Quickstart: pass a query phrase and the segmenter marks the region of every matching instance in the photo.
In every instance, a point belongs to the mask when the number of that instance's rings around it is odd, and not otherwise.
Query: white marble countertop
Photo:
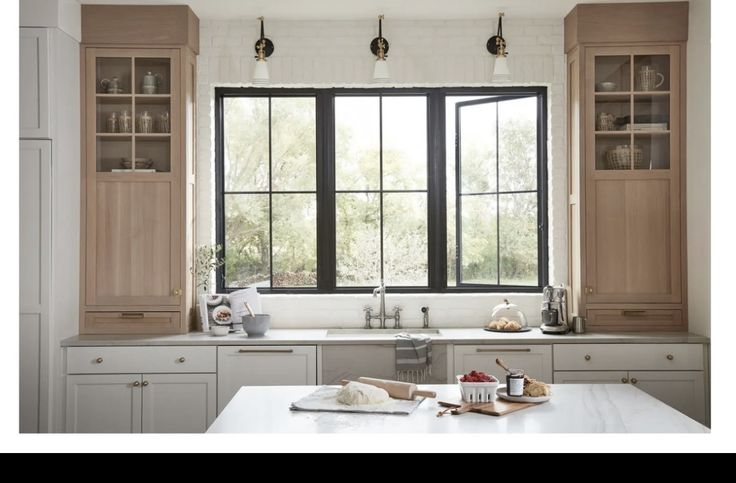
[[[631,385],[616,384],[608,385],[573,384],[569,385],[552,385],[553,396],[550,401],[500,417],[468,413],[456,416],[448,415],[438,418],[438,400],[456,401],[461,399],[457,385],[425,385],[419,387],[437,392],[439,399],[427,399],[409,416],[372,414],[334,413],[289,411],[290,404],[316,390],[316,386],[260,386],[242,387],[207,431],[209,433],[503,433],[709,433],[707,428]]]
[[[180,335],[99,335],[76,336],[65,339],[61,343],[62,347],[85,346],[156,346],[179,345],[187,346],[204,345],[312,345],[386,344],[395,342],[395,335],[382,333],[377,329],[372,333],[364,335],[346,334],[328,335],[326,329],[271,329],[262,337],[248,337],[241,332],[222,337],[215,337],[208,333],[196,332]],[[542,334],[538,327],[524,333],[497,333],[485,331],[480,328],[439,328],[440,333],[430,335],[435,344],[555,344],[582,343],[680,343],[703,344],[710,343],[707,337],[684,332],[588,333],[582,334],[550,335]]]

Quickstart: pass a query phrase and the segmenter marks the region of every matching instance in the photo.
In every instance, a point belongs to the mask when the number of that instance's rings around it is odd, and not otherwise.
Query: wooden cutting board
[[[502,416],[529,407],[537,405],[541,403],[525,403],[506,401],[501,399],[497,399],[494,402],[484,403],[447,402],[443,401],[438,402],[439,405],[446,408],[452,408],[451,414],[462,414],[466,412],[472,412],[486,415],[497,416]]]

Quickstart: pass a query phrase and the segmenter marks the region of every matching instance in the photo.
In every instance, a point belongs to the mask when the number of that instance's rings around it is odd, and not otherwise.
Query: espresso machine
[[[546,334],[565,334],[569,332],[570,327],[567,321],[567,292],[565,287],[561,285],[559,286],[546,286],[543,290],[542,313],[542,324],[539,329]]]

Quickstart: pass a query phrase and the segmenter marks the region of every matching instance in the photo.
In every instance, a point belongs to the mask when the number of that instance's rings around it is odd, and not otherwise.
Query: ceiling
[[[81,4],[131,4],[135,5],[156,4],[188,4],[201,19],[221,19],[266,17],[284,19],[357,19],[372,18],[382,13],[388,18],[421,19],[465,19],[494,17],[498,11],[504,11],[509,18],[562,18],[578,3],[630,3],[638,0],[438,0],[81,0]],[[667,0],[645,0],[649,1],[669,1]]]

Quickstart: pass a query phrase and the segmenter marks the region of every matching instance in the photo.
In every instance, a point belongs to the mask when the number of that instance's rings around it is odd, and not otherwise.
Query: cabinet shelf
[[[671,131],[669,130],[635,130],[633,131],[595,131],[595,136],[608,137],[629,137],[632,133],[636,135],[669,135]]]
[[[128,141],[132,140],[132,133],[97,133],[96,135],[98,139],[103,140]]]
[[[137,104],[170,104],[171,94],[154,94],[150,95],[144,94],[136,94],[134,97]]]
[[[171,138],[171,133],[136,133],[135,136],[137,139],[156,140],[167,140]]]
[[[670,91],[614,91],[612,92],[596,92],[594,93],[597,98],[604,98],[627,97],[632,95],[637,96],[666,96],[670,94]]]

